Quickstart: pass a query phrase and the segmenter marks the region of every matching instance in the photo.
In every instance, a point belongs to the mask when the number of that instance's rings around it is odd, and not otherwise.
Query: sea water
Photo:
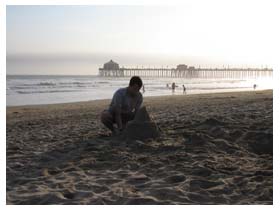
[[[128,86],[130,77],[113,77],[85,76],[73,76],[67,75],[63,76],[51,75],[7,75],[6,82],[6,105],[9,106],[64,103],[112,98],[114,92],[120,88]],[[272,84],[271,79],[242,80],[240,79],[201,79],[179,78],[148,78],[144,77],[142,78],[145,88],[145,92],[141,89],[143,96],[180,95],[184,94],[182,85],[184,84],[186,88],[186,95],[195,94],[206,93],[253,90],[253,85],[257,83],[257,90],[272,89]],[[171,86],[171,82],[175,82],[176,86],[175,92],[172,94]]]

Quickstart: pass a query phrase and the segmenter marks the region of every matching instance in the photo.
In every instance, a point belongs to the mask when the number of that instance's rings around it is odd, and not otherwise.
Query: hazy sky
[[[194,1],[185,6],[7,6],[6,18],[7,55],[23,56],[28,55],[47,56],[84,55],[93,55],[100,58],[97,62],[110,57],[122,59],[122,56],[129,58],[121,60],[123,64],[145,63],[145,59],[161,58],[154,62],[150,61],[147,63],[157,65],[162,61],[162,66],[186,61],[194,65],[212,65],[216,62],[218,66],[226,64],[237,65],[273,65],[273,58],[270,52],[278,35],[274,32],[276,20],[273,6],[265,1],[252,1],[247,3],[240,1],[203,1]],[[133,61],[138,59],[138,63]]]

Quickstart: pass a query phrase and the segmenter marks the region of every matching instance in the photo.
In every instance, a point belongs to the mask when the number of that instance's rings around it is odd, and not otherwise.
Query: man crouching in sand
[[[127,122],[133,120],[137,111],[138,111],[143,101],[143,96],[139,91],[142,86],[142,82],[141,78],[137,76],[133,76],[130,80],[129,86],[125,88],[120,88],[114,93],[113,98],[110,105],[108,110],[104,110],[101,115],[101,121],[105,126],[111,130],[113,135],[117,135],[121,133],[126,127]],[[114,124],[117,124],[117,128],[114,127]]]

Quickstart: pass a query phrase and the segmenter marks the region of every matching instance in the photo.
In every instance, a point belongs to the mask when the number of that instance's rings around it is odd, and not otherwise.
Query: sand
[[[7,204],[273,204],[273,160],[272,150],[273,130],[273,102],[272,90],[254,92],[226,93],[176,96],[154,97],[144,98],[144,103],[150,115],[160,130],[160,136],[155,138],[129,140],[123,140],[105,135],[107,131],[99,120],[99,115],[103,108],[108,106],[110,101],[106,100],[54,105],[11,107],[7,108],[7,164],[6,168],[7,180]]]

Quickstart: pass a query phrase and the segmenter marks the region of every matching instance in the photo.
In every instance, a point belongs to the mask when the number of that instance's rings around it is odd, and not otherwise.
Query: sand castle
[[[147,111],[145,106],[138,110],[138,111],[134,119],[127,124],[127,127],[124,133],[123,138],[127,140],[142,140],[150,138],[155,138],[159,136],[159,130],[155,122],[152,121]]]

